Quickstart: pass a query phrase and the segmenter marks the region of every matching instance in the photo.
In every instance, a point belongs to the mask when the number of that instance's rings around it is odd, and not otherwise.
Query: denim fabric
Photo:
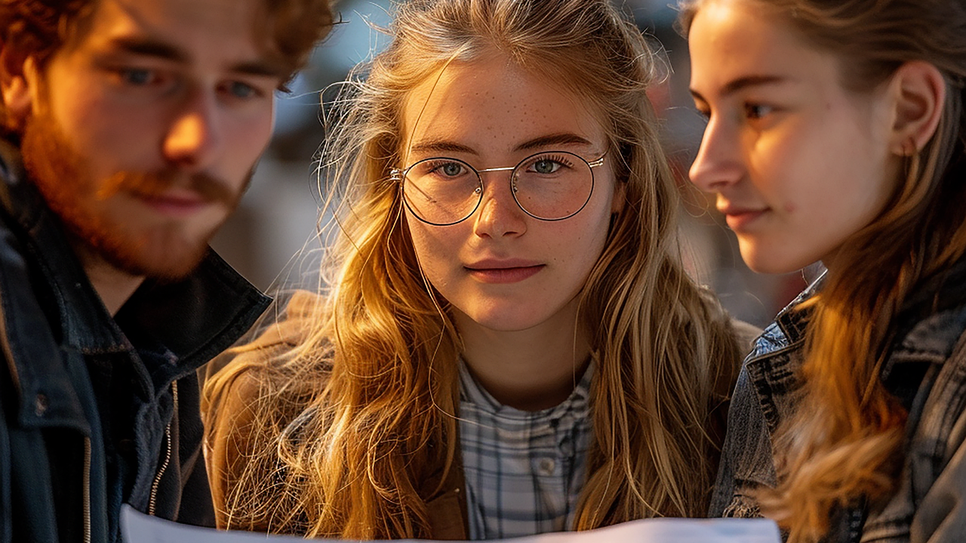
[[[19,542],[120,541],[118,512],[122,501],[165,518],[196,524],[213,524],[213,513],[200,446],[202,434],[196,369],[236,340],[258,316],[269,301],[211,252],[196,272],[184,280],[167,283],[145,282],[113,319],[94,290],[69,245],[58,220],[24,176],[16,149],[0,140],[0,358],[0,520],[0,543]]]
[[[913,295],[898,319],[898,337],[885,362],[881,377],[886,386],[909,410],[906,431],[905,459],[894,495],[872,509],[860,498],[853,507],[833,512],[827,542],[966,542],[966,378],[966,262],[962,261],[941,276],[933,279]],[[743,365],[731,404],[726,437],[709,516],[748,517],[760,516],[758,505],[750,494],[756,487],[776,487],[777,479],[772,441],[776,428],[794,409],[808,311],[796,307],[819,287],[813,285],[777,316],[776,321],[763,332]]]

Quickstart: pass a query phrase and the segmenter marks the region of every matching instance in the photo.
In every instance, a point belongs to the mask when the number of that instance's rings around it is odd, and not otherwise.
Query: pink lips
[[[742,208],[737,206],[728,206],[719,207],[719,211],[724,214],[728,225],[733,231],[737,231],[748,228],[750,224],[765,214],[768,210],[767,208],[761,209]]]
[[[515,283],[526,279],[538,273],[545,267],[541,264],[515,260],[500,261],[496,260],[485,260],[464,266],[468,273],[477,280],[486,283]]]

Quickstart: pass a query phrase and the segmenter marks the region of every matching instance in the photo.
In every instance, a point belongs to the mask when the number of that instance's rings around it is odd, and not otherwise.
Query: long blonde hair
[[[829,530],[829,514],[835,506],[847,506],[864,497],[874,502],[892,493],[901,463],[906,411],[880,380],[880,369],[896,337],[897,318],[908,299],[929,280],[942,274],[966,253],[966,118],[963,107],[966,78],[966,13],[961,2],[950,0],[737,0],[755,4],[762,12],[795,29],[814,46],[839,58],[843,86],[860,96],[886,81],[905,61],[922,60],[932,63],[943,73],[948,87],[938,130],[920,152],[909,157],[890,202],[877,220],[849,238],[835,257],[839,275],[830,276],[819,296],[804,306],[815,308],[807,329],[802,398],[795,414],[779,427],[777,451],[781,482],[776,492],[761,491],[762,512],[775,518],[790,530],[790,542],[817,541]],[[686,26],[705,1],[699,0],[684,7],[683,20]]]
[[[727,315],[683,272],[676,235],[678,200],[676,185],[658,141],[658,123],[645,92],[654,79],[658,62],[638,30],[605,0],[413,0],[400,5],[391,29],[395,40],[368,66],[368,78],[356,78],[339,96],[330,120],[337,129],[325,148],[322,167],[331,173],[329,187],[342,204],[339,240],[332,256],[338,271],[309,319],[300,346],[258,368],[232,366],[207,384],[206,397],[214,403],[243,371],[257,370],[261,389],[255,404],[254,449],[244,475],[229,492],[230,528],[271,525],[271,531],[349,538],[426,537],[427,511],[418,486],[442,457],[452,470],[459,451],[457,360],[461,344],[444,302],[438,306],[430,286],[423,282],[401,214],[398,188],[390,179],[390,170],[399,166],[402,104],[411,90],[448,61],[470,61],[495,48],[521,66],[563,86],[599,112],[627,201],[612,222],[605,248],[580,297],[582,322],[594,324],[588,331],[599,364],[593,387],[595,441],[589,459],[588,477],[578,507],[574,528],[585,529],[653,515],[704,515],[715,466],[716,441],[708,432],[710,415],[729,392],[741,355]]]

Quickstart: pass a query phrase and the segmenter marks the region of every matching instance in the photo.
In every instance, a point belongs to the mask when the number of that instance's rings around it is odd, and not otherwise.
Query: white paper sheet
[[[550,533],[504,540],[514,543],[781,543],[778,527],[773,521],[762,519],[667,519],[638,520],[590,531]],[[124,504],[122,511],[121,521],[124,540],[129,543],[252,543],[256,541],[287,542],[302,541],[298,538],[233,531],[222,531],[179,524],[143,514]],[[424,540],[405,540],[411,543]]]

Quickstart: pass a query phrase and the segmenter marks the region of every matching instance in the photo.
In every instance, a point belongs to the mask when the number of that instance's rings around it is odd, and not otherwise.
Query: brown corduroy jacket
[[[229,491],[239,478],[253,447],[260,446],[253,438],[252,418],[254,413],[251,406],[260,391],[258,369],[250,369],[238,374],[216,400],[206,398],[203,406],[206,429],[206,457],[218,528],[242,528],[247,530],[271,532],[270,519],[240,526],[230,521],[231,511],[227,502]],[[427,538],[441,540],[464,540],[468,538],[464,477],[459,457],[451,469],[445,472],[445,453],[441,452],[439,463],[424,480],[420,481],[419,494],[426,502],[430,532]],[[311,314],[310,308],[316,301],[313,294],[301,292],[293,296],[286,310],[286,318],[268,328],[256,339],[242,350],[228,351],[209,365],[209,376],[229,364],[243,364],[252,368],[259,368],[261,362],[269,360],[298,345],[303,338],[306,330],[305,321]]]

